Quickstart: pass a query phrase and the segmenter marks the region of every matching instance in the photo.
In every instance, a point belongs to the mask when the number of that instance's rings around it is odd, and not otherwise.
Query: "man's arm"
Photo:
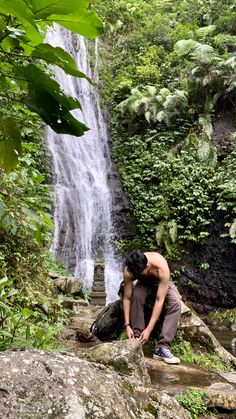
[[[140,339],[140,343],[144,343],[148,340],[151,333],[156,323],[160,316],[164,302],[168,289],[170,277],[170,273],[167,263],[166,266],[162,267],[158,269],[158,275],[160,282],[158,288],[155,302],[150,320],[147,326],[141,334]]]
[[[127,268],[125,268],[124,273],[124,288],[123,307],[124,312],[125,328],[127,336],[129,339],[135,336],[132,329],[130,325],[130,308],[132,293],[133,284],[132,286],[132,280],[129,273],[128,274]]]

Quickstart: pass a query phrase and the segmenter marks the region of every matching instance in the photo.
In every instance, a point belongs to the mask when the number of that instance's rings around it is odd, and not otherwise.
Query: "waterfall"
[[[90,85],[86,79],[80,79],[66,75],[61,69],[57,68],[55,77],[64,91],[80,100],[82,111],[78,110],[73,111],[73,115],[90,128],[83,137],[75,137],[67,135],[57,134],[48,128],[46,134],[48,145],[52,155],[55,177],[55,206],[54,219],[55,229],[52,249],[57,259],[63,261],[66,265],[81,282],[84,288],[91,289],[93,280],[94,267],[97,249],[102,248],[104,252],[105,272],[105,283],[107,299],[107,304],[117,298],[117,292],[122,278],[120,262],[116,259],[112,244],[113,231],[111,211],[112,207],[112,193],[108,186],[108,179],[112,165],[109,147],[107,129],[100,108],[97,89]],[[58,26],[48,31],[46,41],[52,45],[61,47],[72,55],[77,63],[78,69],[93,79],[98,75],[92,74],[85,38],[72,33]],[[97,69],[97,46],[95,42],[94,52],[96,56],[94,69]]]

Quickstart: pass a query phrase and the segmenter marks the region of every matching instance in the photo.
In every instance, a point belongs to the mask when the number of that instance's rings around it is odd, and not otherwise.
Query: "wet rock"
[[[81,342],[91,342],[95,340],[94,335],[90,331],[91,326],[93,322],[101,308],[100,306],[81,305],[80,302],[81,300],[68,299],[71,308],[72,306],[74,311],[74,304],[76,304],[77,311],[76,315],[71,318],[70,324],[63,329],[61,333],[61,338],[66,340],[70,339],[70,334],[73,341],[75,339]],[[73,335],[70,331],[74,331]]]
[[[56,273],[51,271],[48,273],[48,276],[52,279],[59,278],[57,277],[61,276]]]
[[[231,385],[227,383],[213,383],[207,390],[204,397],[205,402],[208,407],[218,407],[222,408],[226,410],[233,411],[235,410],[235,414],[236,412],[236,392],[235,388]]]
[[[137,340],[133,339],[128,339],[124,341],[102,343],[88,350],[87,356],[93,361],[107,365],[111,365],[118,372],[135,376],[135,378],[143,383],[150,383],[150,378],[148,374],[141,344]]]
[[[231,325],[231,330],[236,332],[236,322]]]
[[[64,297],[62,303],[63,307],[68,309],[73,310],[74,304],[78,303],[77,302],[76,300],[71,297]]]
[[[160,390],[165,390],[166,393],[171,396],[174,396],[185,391],[187,387],[192,387],[197,388],[201,390],[205,389],[213,383],[219,380],[219,375],[215,372],[209,371],[197,366],[191,365],[185,363],[181,363],[177,365],[167,364],[161,360],[149,358],[145,358],[146,364],[152,383],[159,386]],[[222,377],[222,383],[224,380]]]
[[[95,336],[86,328],[80,327],[81,328],[77,328],[76,333],[76,340],[83,343],[88,342],[93,342],[97,340]]]
[[[81,306],[86,307],[88,307],[90,305],[88,301],[87,300],[79,299],[80,300],[76,300],[76,305],[80,308]]]
[[[160,401],[159,417],[160,418],[171,419],[175,418],[176,419],[191,419],[191,417],[190,413],[181,407],[177,401],[166,394],[163,394]],[[173,416],[173,412],[175,412],[174,414]]]
[[[54,282],[58,289],[60,291],[65,294],[70,295],[77,296],[81,294],[82,290],[82,286],[78,279],[73,277],[63,277],[59,276],[54,279]]]
[[[236,384],[236,372],[220,372],[219,375],[224,378],[224,379],[230,383]]]
[[[66,340],[76,340],[76,331],[73,329],[66,327],[62,330],[60,335],[61,339]]]

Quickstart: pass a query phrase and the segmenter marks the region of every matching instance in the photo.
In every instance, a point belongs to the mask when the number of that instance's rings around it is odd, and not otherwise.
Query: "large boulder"
[[[132,375],[138,380],[145,384],[150,384],[150,378],[148,374],[141,344],[135,339],[128,339],[124,341],[111,342],[103,343],[91,348],[87,351],[87,356],[93,361],[107,365],[111,365],[116,371],[124,374],[128,374]]]
[[[223,362],[236,366],[236,358],[227,351],[218,341],[205,323],[191,310],[183,303],[181,303],[181,316],[178,329],[182,330],[186,339],[193,343],[193,344],[198,345],[203,349],[201,350],[211,353],[217,353]]]
[[[77,296],[82,294],[82,286],[78,278],[73,277],[61,276],[51,276],[54,274],[50,273],[49,275],[52,279],[58,290],[64,294],[70,295]]]
[[[0,397],[0,410],[2,418],[15,419],[50,419],[54,418],[61,419],[94,419],[98,418],[111,419],[137,419],[166,418],[189,419],[190,415],[178,403],[167,396],[158,393],[158,389],[140,386],[140,381],[132,384],[110,367],[85,360],[70,354],[55,353],[37,350],[17,351],[8,351],[0,353],[1,376]]]
[[[214,407],[221,408],[225,410],[234,411],[235,414],[236,412],[236,392],[235,388],[231,385],[227,383],[218,382],[213,384],[209,387],[205,393],[204,398],[205,402],[208,407]]]

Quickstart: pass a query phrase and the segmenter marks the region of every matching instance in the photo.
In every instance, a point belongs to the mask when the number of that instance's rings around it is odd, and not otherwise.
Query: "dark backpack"
[[[116,340],[124,329],[123,301],[121,300],[117,300],[114,302],[109,304],[101,310],[96,319],[92,325],[90,329],[91,333],[96,336],[99,340],[104,341],[109,341]]]

